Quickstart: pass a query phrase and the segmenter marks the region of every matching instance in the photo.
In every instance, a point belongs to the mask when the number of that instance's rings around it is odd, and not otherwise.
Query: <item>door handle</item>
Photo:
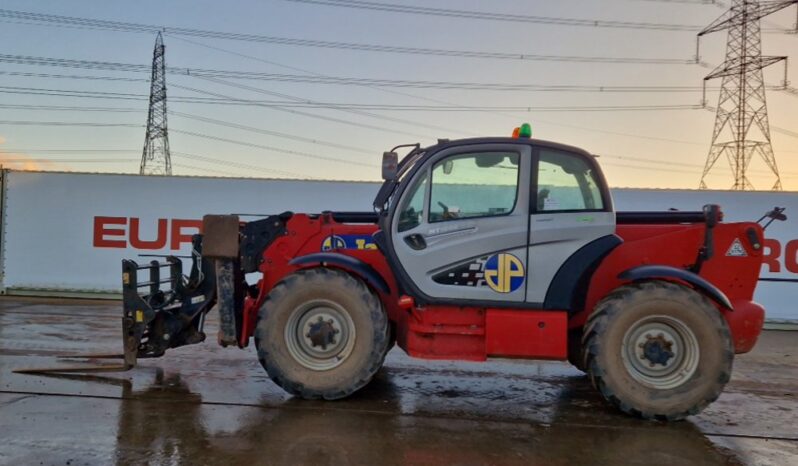
[[[415,250],[424,250],[427,246],[426,242],[424,238],[421,234],[412,234],[405,237],[404,236],[404,240],[408,246]]]

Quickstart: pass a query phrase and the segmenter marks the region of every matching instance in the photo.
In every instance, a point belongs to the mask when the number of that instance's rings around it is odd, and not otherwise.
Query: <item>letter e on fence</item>
[[[127,219],[123,217],[109,217],[95,216],[94,223],[93,246],[105,248],[126,248],[127,242],[123,239],[116,240],[112,239],[108,239],[108,237],[124,237],[126,232],[124,228],[108,228],[112,225],[118,225],[125,226],[127,223]]]

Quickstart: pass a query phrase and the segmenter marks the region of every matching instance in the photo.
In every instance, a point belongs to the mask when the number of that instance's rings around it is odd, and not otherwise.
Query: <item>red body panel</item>
[[[487,314],[486,325],[487,330],[486,341],[486,352],[492,356],[521,357],[533,357],[543,359],[565,359],[567,355],[567,336],[568,322],[567,311],[549,311],[503,310],[490,309]]]
[[[747,239],[746,230],[753,228],[761,240],[763,232],[759,223],[739,223],[719,224],[714,230],[714,256],[703,264],[700,275],[723,292],[733,304],[734,311],[719,308],[729,324],[732,332],[736,352],[741,353],[750,351],[760,334],[765,310],[753,301],[753,295],[758,279],[762,261],[762,248],[755,250]],[[685,225],[618,225],[616,233],[625,241],[607,256],[592,277],[584,309],[569,321],[569,328],[577,328],[582,326],[598,302],[610,292],[625,283],[617,276],[623,271],[640,265],[655,264],[684,268],[696,262],[697,253],[703,243],[705,228],[703,224]],[[733,242],[738,239],[747,252],[745,257],[734,257],[726,255]]]
[[[704,224],[674,225],[618,225],[617,234],[625,240],[603,260],[591,279],[584,308],[569,316],[565,311],[517,310],[451,306],[416,306],[411,298],[398,296],[396,280],[383,254],[366,239],[378,229],[374,224],[339,224],[330,215],[312,216],[296,214],[287,222],[287,234],[278,238],[264,252],[258,298],[246,298],[240,346],[245,346],[257,323],[257,313],[270,290],[287,275],[302,268],[289,263],[295,258],[327,250],[352,256],[368,264],[385,279],[390,291],[385,293],[375,289],[396,331],[397,343],[411,356],[432,359],[484,360],[489,356],[565,359],[567,352],[567,329],[581,327],[598,301],[624,282],[617,277],[622,272],[639,265],[654,264],[684,268],[695,263],[698,251],[704,242]],[[764,314],[762,307],[752,302],[762,260],[762,251],[754,249],[747,239],[746,230],[753,227],[761,240],[763,231],[757,223],[718,224],[714,231],[714,256],[703,264],[700,275],[724,292],[733,303],[734,311],[719,309],[730,325],[737,353],[752,349],[761,330]],[[738,238],[747,252],[745,257],[730,257],[725,253]],[[358,237],[353,247],[344,247],[334,238],[325,244],[325,240],[334,236]]]

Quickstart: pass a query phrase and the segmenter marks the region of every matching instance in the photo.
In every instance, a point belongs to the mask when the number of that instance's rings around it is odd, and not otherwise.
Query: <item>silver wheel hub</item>
[[[700,356],[698,341],[691,329],[680,320],[670,316],[658,315],[642,319],[631,326],[624,336],[622,356],[626,370],[635,380],[649,387],[663,390],[676,388],[691,378],[697,369]]]
[[[346,310],[336,303],[326,300],[312,300],[299,306],[292,312],[285,329],[285,339],[289,353],[297,362],[308,369],[320,371],[328,370],[338,366],[348,357],[352,350],[356,338],[354,323]]]

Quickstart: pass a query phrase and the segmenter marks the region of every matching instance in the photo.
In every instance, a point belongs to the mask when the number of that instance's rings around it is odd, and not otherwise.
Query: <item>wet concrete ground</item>
[[[605,404],[582,374],[563,362],[492,361],[484,364],[417,361],[394,349],[376,379],[355,397],[335,402],[311,402],[290,398],[271,382],[256,360],[254,349],[222,349],[212,341],[173,350],[160,359],[145,360],[132,372],[85,376],[36,376],[11,373],[14,368],[56,366],[56,354],[87,352],[113,352],[121,349],[119,302],[0,298],[0,464],[28,465],[137,464],[404,465],[478,464],[515,465],[798,465],[798,332],[767,332],[754,352],[737,358],[733,379],[720,399],[701,414],[679,423],[646,422],[625,416]],[[215,321],[205,327],[209,335],[214,335]]]

